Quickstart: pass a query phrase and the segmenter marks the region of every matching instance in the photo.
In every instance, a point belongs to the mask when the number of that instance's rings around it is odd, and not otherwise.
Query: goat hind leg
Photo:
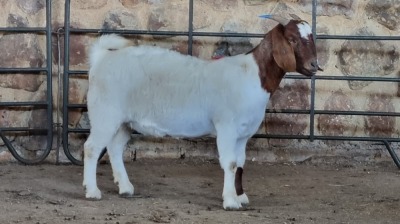
[[[84,164],[83,185],[86,190],[86,198],[91,199],[101,199],[101,193],[99,189],[98,189],[96,177],[97,162],[101,152],[111,141],[113,137],[117,131],[120,125],[112,120],[107,120],[107,122],[99,123],[101,122],[91,122],[94,124],[91,129],[91,132],[87,140],[84,145]],[[103,124],[101,125],[95,125],[97,124]]]
[[[125,168],[123,160],[123,154],[126,144],[130,138],[130,129],[124,125],[120,127],[120,128],[110,143],[107,147],[108,152],[110,159],[111,164],[114,178],[114,182],[119,185],[119,193],[121,197],[131,197],[134,193],[134,188],[130,181]]]
[[[91,134],[86,142],[85,141],[84,148],[84,168],[83,185],[85,189],[86,193],[86,198],[91,199],[101,199],[101,191],[98,189],[96,177],[97,161],[101,152],[105,145],[104,146],[94,143],[98,139],[94,139]]]

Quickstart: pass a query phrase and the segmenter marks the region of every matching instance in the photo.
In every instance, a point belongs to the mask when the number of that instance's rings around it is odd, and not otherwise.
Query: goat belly
[[[182,119],[183,114],[177,115],[180,119],[173,118],[171,117],[160,120],[155,118],[141,119],[140,121],[136,121],[130,122],[130,127],[140,133],[145,135],[159,137],[170,136],[175,138],[188,137],[198,137],[208,135],[215,135],[215,130],[211,122],[204,122],[205,120],[198,119],[194,118],[190,118]]]

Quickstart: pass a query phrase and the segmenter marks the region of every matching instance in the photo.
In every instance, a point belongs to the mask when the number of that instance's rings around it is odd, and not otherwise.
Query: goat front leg
[[[223,198],[223,208],[226,210],[236,210],[242,208],[241,203],[238,199],[235,187],[236,158],[235,154],[236,134],[232,131],[228,130],[220,130],[223,132],[217,133],[217,144],[219,155],[219,159],[221,167],[224,171],[224,183],[222,196]]]
[[[236,170],[235,180],[235,184],[236,192],[238,199],[242,206],[248,205],[249,204],[249,200],[246,194],[243,189],[242,184],[242,179],[243,169],[242,167],[238,167]]]
[[[243,189],[242,182],[243,168],[245,163],[246,157],[246,145],[248,140],[249,139],[245,138],[237,141],[236,145],[236,149],[235,154],[236,152],[236,157],[237,167],[235,175],[235,186],[238,199],[242,205],[246,205],[249,204],[249,200],[246,194]]]

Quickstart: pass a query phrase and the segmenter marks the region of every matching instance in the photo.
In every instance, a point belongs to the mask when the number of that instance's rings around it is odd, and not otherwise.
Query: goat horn
[[[276,20],[275,21],[280,23],[281,24],[285,26],[289,23],[290,20],[286,18],[276,15],[265,14],[263,15],[258,16],[261,18]]]
[[[302,19],[298,16],[294,14],[289,14],[293,19],[302,21]]]

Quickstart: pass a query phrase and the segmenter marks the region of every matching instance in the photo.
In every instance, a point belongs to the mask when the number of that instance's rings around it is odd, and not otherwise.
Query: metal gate
[[[0,136],[6,146],[17,160],[25,164],[34,164],[43,161],[48,155],[52,149],[53,131],[53,125],[52,114],[53,110],[52,101],[52,44],[51,39],[52,35],[51,30],[51,0],[46,0],[46,27],[6,27],[0,28],[0,32],[7,34],[19,34],[26,33],[31,34],[44,35],[46,40],[46,56],[45,67],[40,67],[20,68],[14,67],[4,68],[6,67],[0,68],[0,75],[13,74],[46,74],[46,81],[47,85],[46,90],[46,99],[42,101],[18,101],[0,102],[0,109],[8,111],[46,109],[46,123],[41,127],[31,127],[27,126],[21,127],[0,127]],[[31,158],[26,158],[21,151],[14,146],[13,142],[9,139],[9,135],[16,136],[46,136],[47,142],[46,147],[35,152],[33,156],[30,154]]]
[[[153,35],[176,36],[184,36],[188,38],[188,54],[192,55],[193,37],[239,37],[260,38],[265,34],[245,33],[200,32],[193,31],[193,16],[194,0],[188,0],[189,9],[188,12],[188,20],[189,22],[187,31],[159,31],[137,30],[115,30],[93,29],[80,29],[72,28],[70,22],[71,11],[70,0],[65,0],[64,39],[64,59],[63,94],[63,127],[62,136],[64,152],[72,163],[82,165],[81,156],[71,153],[69,145],[69,134],[88,134],[90,129],[68,127],[69,113],[73,110],[86,110],[86,104],[76,104],[70,103],[67,96],[69,95],[69,81],[71,77],[78,76],[87,76],[87,71],[70,69],[70,38],[71,34],[88,34],[95,35],[107,33],[117,33],[123,35]],[[392,157],[396,165],[400,168],[400,162],[396,154],[391,147],[391,142],[400,142],[400,138],[384,137],[364,137],[342,136],[330,136],[316,135],[314,130],[316,115],[343,115],[372,116],[383,116],[400,117],[400,113],[396,112],[343,111],[323,110],[317,110],[315,105],[316,83],[320,80],[363,81],[392,82],[400,83],[400,78],[370,77],[360,77],[325,75],[318,75],[310,78],[296,75],[286,75],[285,79],[304,79],[310,82],[311,89],[310,104],[310,109],[304,110],[285,109],[277,111],[268,109],[266,113],[305,114],[310,116],[309,135],[286,135],[264,134],[257,134],[252,137],[257,138],[294,139],[303,139],[312,141],[317,140],[361,141],[376,142],[384,145]],[[25,163],[29,163],[38,162],[45,158],[51,149],[52,129],[53,125],[52,121],[51,106],[51,91],[48,91],[46,102],[4,102],[0,103],[0,107],[33,106],[42,106],[47,108],[49,120],[46,129],[12,128],[1,127],[0,131],[0,135],[11,151],[16,158]],[[35,161],[28,161],[20,157],[4,135],[8,131],[28,131],[29,133],[46,132],[48,136],[48,149]],[[7,32],[41,32],[46,34],[47,42],[47,68],[18,69],[6,68],[0,69],[0,73],[15,72],[47,72],[48,76],[48,80],[51,80],[51,53],[50,0],[46,1],[47,24],[46,28],[28,29],[18,29],[4,28],[0,31]],[[312,0],[312,31],[316,40],[349,40],[353,41],[362,40],[379,40],[400,41],[400,36],[363,36],[341,35],[316,35],[317,13],[316,13],[318,1]],[[48,82],[48,90],[51,90],[51,82]]]
[[[396,165],[400,168],[400,162],[397,156],[390,146],[390,142],[400,142],[399,138],[369,137],[331,136],[314,135],[314,131],[315,115],[351,115],[374,116],[392,116],[399,117],[400,113],[394,112],[378,112],[356,111],[343,111],[321,110],[316,110],[315,107],[316,82],[319,80],[368,81],[389,82],[400,82],[400,78],[365,77],[333,76],[324,76],[318,75],[311,78],[294,75],[286,75],[285,78],[290,79],[306,79],[310,81],[311,91],[311,101],[310,110],[292,110],[288,109],[277,111],[267,110],[266,113],[277,113],[308,114],[310,117],[310,126],[309,135],[279,135],[257,134],[252,137],[257,138],[297,139],[307,139],[311,141],[318,140],[362,141],[366,141],[382,143],[386,148],[392,157]],[[97,34],[110,33],[144,35],[159,35],[188,36],[188,54],[192,54],[193,37],[197,36],[226,37],[252,37],[260,38],[264,34],[236,33],[204,32],[197,32],[193,31],[193,5],[194,0],[188,0],[189,8],[188,17],[188,30],[184,32],[170,31],[125,30],[77,29],[71,28],[69,23],[70,19],[70,1],[67,0],[65,7],[65,49],[69,48],[69,36],[71,33],[78,34]],[[317,7],[317,0],[312,0],[312,31],[316,40],[328,39],[363,40],[387,40],[400,41],[400,36],[362,36],[340,35],[316,35],[317,15],[316,11]],[[75,128],[64,128],[63,134],[64,148],[65,152],[72,162],[76,164],[82,164],[82,161],[71,156],[68,147],[68,133],[88,133],[90,130]],[[87,71],[76,71],[68,69],[69,54],[66,50],[65,55],[64,86],[64,95],[68,95],[68,80],[70,76],[87,74]],[[68,111],[72,108],[77,108],[86,109],[86,105],[80,104],[70,104],[66,98],[64,98],[64,125],[68,118]]]

